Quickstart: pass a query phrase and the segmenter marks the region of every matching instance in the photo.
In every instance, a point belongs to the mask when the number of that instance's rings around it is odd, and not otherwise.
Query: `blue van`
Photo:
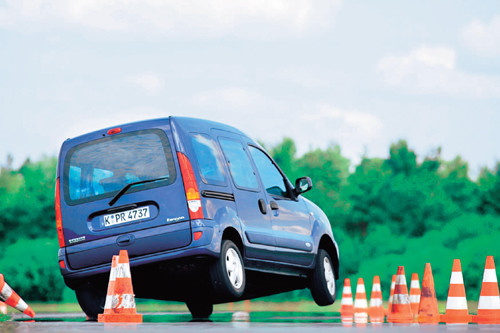
[[[103,312],[112,257],[122,249],[128,249],[135,297],[185,302],[194,318],[211,316],[214,304],[264,296],[308,287],[316,304],[331,305],[336,299],[336,281],[339,275],[338,247],[334,239],[329,221],[321,209],[301,195],[313,187],[310,177],[298,178],[293,185],[264,149],[241,131],[223,124],[205,120],[180,117],[170,117],[126,124],[93,132],[64,141],[59,154],[56,187],[56,221],[59,244],[59,265],[66,285],[74,290],[82,310],[92,319]]]

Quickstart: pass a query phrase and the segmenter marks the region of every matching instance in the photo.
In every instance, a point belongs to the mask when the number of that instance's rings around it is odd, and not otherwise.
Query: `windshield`
[[[64,193],[66,202],[71,205],[112,197],[126,185],[131,183],[162,178],[166,180],[135,186],[127,192],[131,193],[150,188],[172,184],[176,176],[172,153],[167,137],[162,130],[152,129],[111,136],[76,146],[69,151],[64,165]]]

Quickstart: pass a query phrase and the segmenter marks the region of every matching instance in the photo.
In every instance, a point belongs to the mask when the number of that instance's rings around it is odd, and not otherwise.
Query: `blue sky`
[[[295,139],[300,152],[339,143],[343,154],[356,164],[362,155],[386,157],[390,143],[404,138],[422,159],[441,145],[443,158],[450,159],[459,154],[470,163],[472,176],[483,166],[493,167],[500,158],[500,130],[500,4],[496,1],[368,1],[253,0],[177,1],[131,0],[126,1],[0,0],[0,164],[12,153],[17,166],[28,156],[35,159],[57,153],[63,140],[86,132],[130,121],[174,115],[200,117],[232,124],[251,136],[271,145],[288,136]]]

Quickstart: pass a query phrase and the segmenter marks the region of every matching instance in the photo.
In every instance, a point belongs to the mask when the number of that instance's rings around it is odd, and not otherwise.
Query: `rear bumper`
[[[220,254],[220,234],[218,225],[211,220],[193,220],[191,224],[192,233],[202,231],[202,236],[197,241],[193,239],[189,245],[184,247],[171,250],[162,251],[130,258],[130,263],[132,274],[143,270],[150,270],[153,265],[165,265],[182,262],[186,263],[195,262],[206,259],[218,258]],[[66,269],[61,268],[61,272],[67,286],[74,289],[81,283],[96,278],[109,277],[111,265],[111,256],[108,263],[79,269],[72,269],[67,260],[66,248],[59,249],[59,261],[64,261]],[[127,249],[126,246],[120,249]]]

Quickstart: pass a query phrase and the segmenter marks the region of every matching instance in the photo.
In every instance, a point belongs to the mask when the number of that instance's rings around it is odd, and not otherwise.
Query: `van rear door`
[[[151,129],[151,124],[146,122],[122,127],[118,134],[106,135],[97,132],[75,139],[76,142],[67,142],[63,148],[60,180],[61,200],[61,208],[67,256],[70,268],[77,269],[110,262],[111,256],[121,249],[128,249],[130,257],[168,250],[189,245],[191,241],[189,214],[183,184],[176,157],[172,152],[172,140],[168,119],[159,126]]]

